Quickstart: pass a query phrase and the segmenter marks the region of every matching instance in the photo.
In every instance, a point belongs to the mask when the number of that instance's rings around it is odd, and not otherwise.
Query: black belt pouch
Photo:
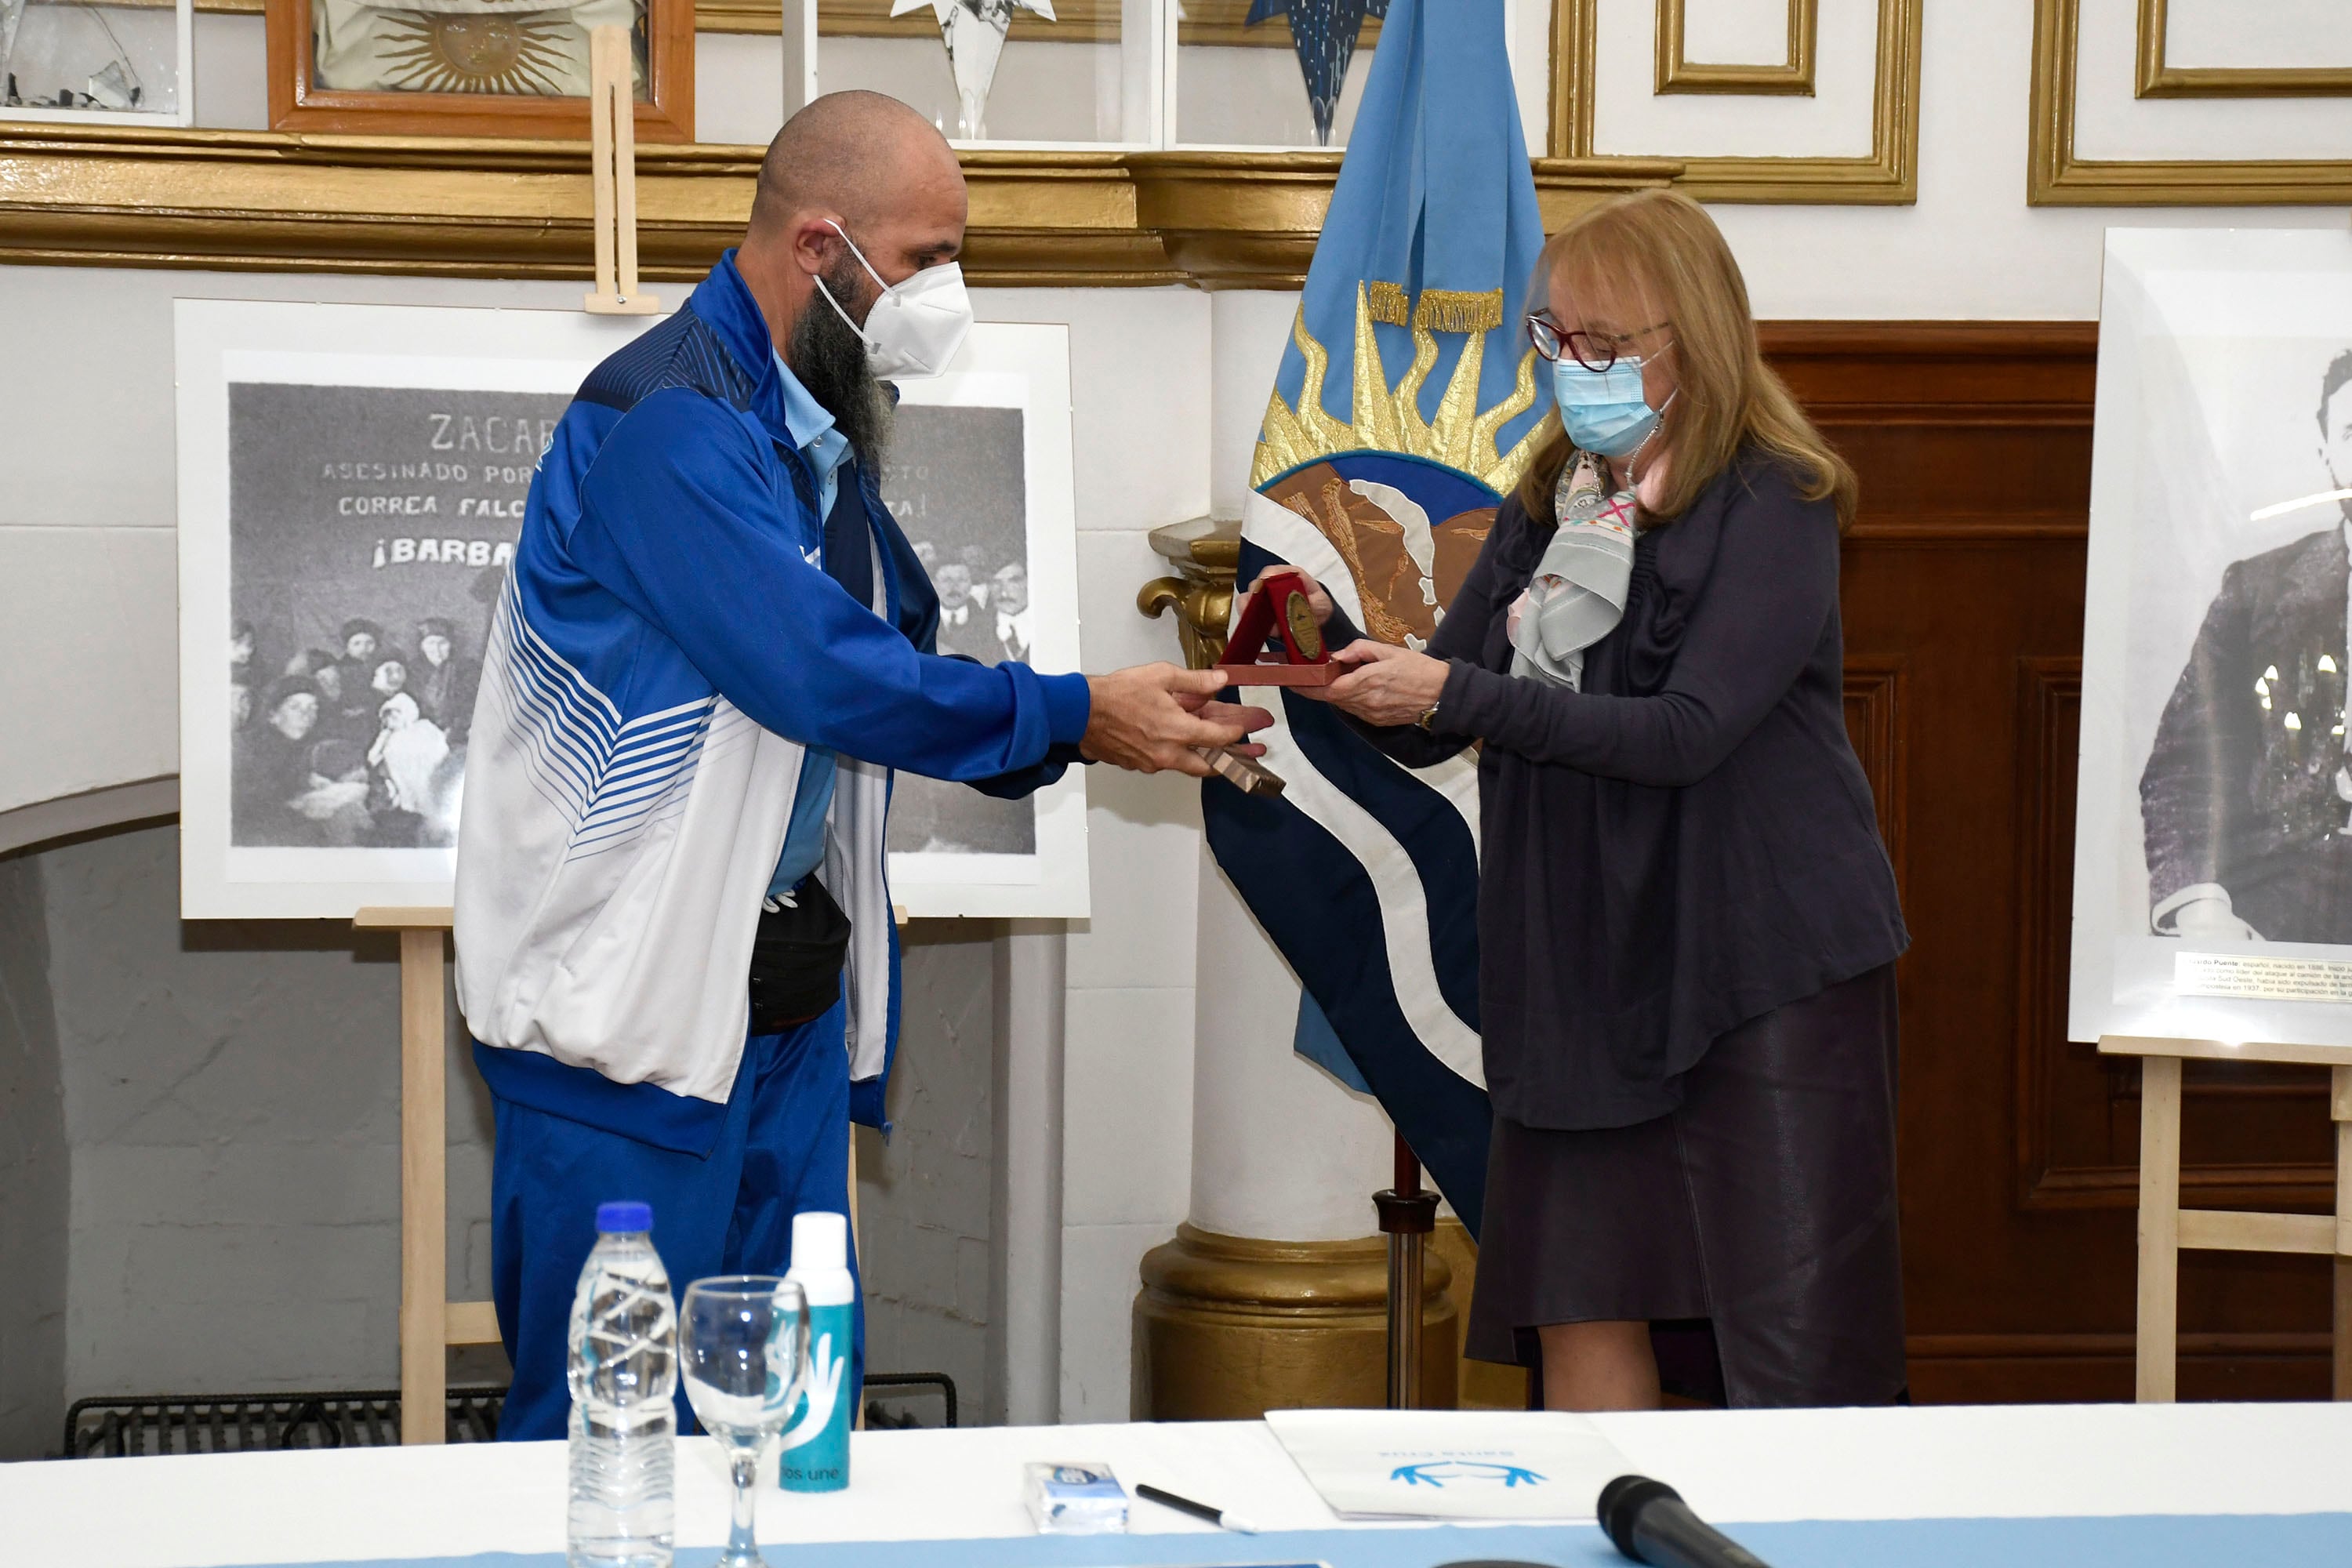
[[[758,924],[749,974],[750,1035],[774,1035],[823,1015],[838,1000],[851,921],[820,882],[812,877],[801,884],[795,906],[763,911]]]

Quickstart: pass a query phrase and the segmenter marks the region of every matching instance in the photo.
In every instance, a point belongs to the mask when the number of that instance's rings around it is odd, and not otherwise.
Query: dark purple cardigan
[[[1360,729],[1391,756],[1418,766],[1481,741],[1480,1013],[1488,1086],[1497,1112],[1534,1128],[1582,1129],[1634,1124],[1678,1106],[1682,1076],[1733,1026],[1893,961],[1909,942],[1867,782],[1844,729],[1836,522],[1831,503],[1804,501],[1781,467],[1749,450],[1706,488],[1681,518],[1640,534],[1622,623],[1587,653],[1580,692],[1511,676],[1506,611],[1528,583],[1553,528],[1508,500],[1427,651],[1452,663],[1433,736],[1414,728]],[[1334,641],[1361,635],[1335,616]]]

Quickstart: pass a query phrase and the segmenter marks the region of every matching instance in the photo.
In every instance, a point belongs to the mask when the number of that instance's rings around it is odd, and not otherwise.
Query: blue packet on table
[[[1025,1465],[1024,1500],[1039,1533],[1088,1533],[1124,1532],[1128,1520],[1128,1495],[1108,1465],[1097,1462],[1032,1462]]]

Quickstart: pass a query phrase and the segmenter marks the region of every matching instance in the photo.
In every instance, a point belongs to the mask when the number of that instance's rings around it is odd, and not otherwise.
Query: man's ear
[[[822,273],[826,264],[831,244],[838,237],[823,214],[803,212],[789,221],[788,231],[789,248],[797,270],[813,277]]]

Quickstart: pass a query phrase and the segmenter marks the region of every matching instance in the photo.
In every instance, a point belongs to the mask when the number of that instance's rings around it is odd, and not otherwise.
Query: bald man
[[[671,1279],[785,1269],[794,1212],[845,1209],[849,1121],[880,1125],[898,1012],[898,954],[883,859],[891,773],[902,769],[1020,797],[1082,759],[1202,773],[1194,747],[1243,742],[1269,715],[1209,700],[1223,678],[1157,665],[1092,678],[937,655],[938,600],[877,489],[893,405],[877,377],[942,370],[970,321],[958,270],[967,197],[953,152],[915,112],[881,95],[842,92],[798,112],[767,152],[748,232],[672,317],[611,358],[585,381],[542,458],[487,653],[468,762],[455,898],[459,997],[496,1109],[492,1258],[495,1302],[514,1374],[499,1436],[547,1439],[565,1431],[567,1320],[600,1201],[646,1200]],[[856,1399],[860,1360],[818,1369],[837,1398]]]

